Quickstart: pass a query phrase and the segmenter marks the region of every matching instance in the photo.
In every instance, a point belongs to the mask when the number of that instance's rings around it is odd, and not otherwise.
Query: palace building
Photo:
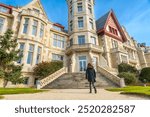
[[[115,15],[114,11],[112,10],[105,14],[97,20],[95,19],[94,10],[95,0],[66,0],[68,7],[68,31],[65,30],[65,27],[58,23],[51,22],[45,12],[40,1],[41,0],[33,0],[25,6],[20,7],[16,7],[7,5],[0,3],[0,35],[3,35],[7,29],[12,29],[14,33],[13,37],[18,39],[18,47],[21,51],[23,55],[22,59],[20,59],[16,64],[24,64],[22,74],[27,77],[25,85],[29,86],[35,86],[37,79],[32,75],[33,71],[33,67],[37,64],[43,61],[51,61],[56,60],[63,61],[66,69],[65,73],[84,73],[89,62],[93,64],[97,72],[103,71],[102,75],[112,74],[114,78],[108,78],[114,80],[117,73],[117,68],[118,64],[124,62],[136,67],[138,69],[150,66],[150,52],[148,47],[137,44],[136,40],[130,36],[125,28],[121,26]],[[110,77],[111,75],[107,76]]]

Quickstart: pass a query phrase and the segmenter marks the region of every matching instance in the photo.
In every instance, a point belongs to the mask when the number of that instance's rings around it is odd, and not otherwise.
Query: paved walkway
[[[89,90],[87,89],[52,89],[46,92],[39,93],[33,94],[27,94],[11,95],[5,95],[4,101],[5,100],[147,100],[148,98],[141,97],[128,95],[122,95],[118,92],[110,92],[103,89],[98,89],[98,93],[96,94],[93,93],[91,94],[88,93]]]

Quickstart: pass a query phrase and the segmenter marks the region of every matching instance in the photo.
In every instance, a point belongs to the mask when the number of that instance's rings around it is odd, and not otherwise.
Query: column
[[[89,56],[88,60],[90,61],[87,62],[93,64],[92,56],[91,49],[89,52]]]
[[[76,71],[76,61],[75,56],[76,58],[76,53],[74,51],[71,58],[71,65],[69,66],[71,66],[70,70],[72,73]]]
[[[33,55],[32,66],[36,64],[37,54],[38,44],[35,44],[34,47],[34,51]]]
[[[112,67],[110,57],[110,52],[109,51],[111,50],[108,49],[107,42],[107,38],[105,36],[104,38],[105,50],[106,56],[108,67],[112,68],[110,67]]]
[[[30,42],[26,41],[24,51],[23,55],[22,62],[24,65],[27,64],[28,53],[29,47],[29,43]]]
[[[22,17],[20,23],[19,31],[18,35],[22,35],[21,34],[23,30],[23,24],[25,20],[24,21],[24,17]]]
[[[32,28],[33,22],[33,18],[30,18],[28,26],[28,32],[27,33],[28,35],[32,35]]]

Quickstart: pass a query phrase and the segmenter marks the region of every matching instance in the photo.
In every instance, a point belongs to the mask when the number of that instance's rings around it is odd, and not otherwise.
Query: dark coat
[[[86,73],[86,80],[87,78],[89,82],[93,82],[92,81],[96,82],[96,73],[94,69],[92,68],[87,68]]]

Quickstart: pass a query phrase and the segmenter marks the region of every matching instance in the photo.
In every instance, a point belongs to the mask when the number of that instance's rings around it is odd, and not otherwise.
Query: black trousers
[[[92,93],[92,86],[94,89],[95,93],[97,93],[96,86],[95,88],[94,81],[91,81],[90,83],[89,81],[90,93]]]

